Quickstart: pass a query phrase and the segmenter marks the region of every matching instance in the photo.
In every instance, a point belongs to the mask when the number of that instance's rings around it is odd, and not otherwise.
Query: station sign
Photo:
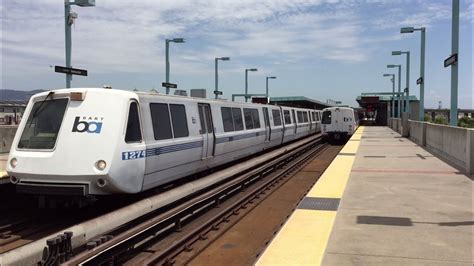
[[[419,85],[423,83],[423,77],[421,77],[417,79],[416,84]]]
[[[447,67],[457,63],[458,59],[458,54],[454,54],[452,55],[446,59],[444,61],[444,67]]]
[[[267,104],[269,103],[269,98],[267,97],[252,97],[252,103]]]
[[[221,91],[214,91],[214,94],[217,95],[223,95],[223,92]]]
[[[55,72],[59,73],[70,74],[74,75],[87,76],[88,74],[87,70],[82,69],[70,68],[72,67],[55,66]]]
[[[361,103],[368,104],[372,104],[379,103],[379,96],[362,96],[361,99]]]
[[[162,83],[162,87],[171,88],[177,89],[175,88],[177,88],[177,84],[170,83],[164,82]]]

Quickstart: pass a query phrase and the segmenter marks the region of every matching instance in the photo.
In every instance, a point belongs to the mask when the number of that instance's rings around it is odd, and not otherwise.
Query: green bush
[[[474,128],[474,118],[470,118],[465,116],[463,117],[461,117],[458,121],[458,125],[459,127]]]
[[[441,115],[437,115],[435,118],[434,123],[439,124],[447,124],[447,121],[445,117]]]
[[[427,114],[425,114],[424,117],[424,121],[428,122],[432,122],[431,117],[431,115]]]

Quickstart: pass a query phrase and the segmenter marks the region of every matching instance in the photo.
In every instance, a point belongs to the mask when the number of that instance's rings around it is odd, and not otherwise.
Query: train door
[[[295,125],[294,132],[295,136],[297,133],[297,128],[298,126],[296,118],[295,111],[296,110],[292,109],[292,115],[293,121]]]
[[[200,134],[202,135],[203,139],[203,146],[202,159],[210,158],[210,157],[214,156],[215,148],[215,142],[214,144],[215,139],[214,130],[211,112],[209,104],[199,103],[198,106],[200,120],[201,126]]]
[[[309,132],[311,133],[313,126],[313,122],[314,122],[312,118],[311,114],[308,110],[307,113],[309,117],[309,127],[310,125]]]
[[[334,124],[335,126],[334,131],[339,132],[343,131],[344,118],[343,113],[339,108],[336,108],[333,113],[334,118],[333,118],[335,122]]]
[[[265,142],[269,142],[271,138],[271,130],[269,118],[268,109],[267,107],[263,107],[263,111],[265,127],[265,132],[266,136],[265,138]]]

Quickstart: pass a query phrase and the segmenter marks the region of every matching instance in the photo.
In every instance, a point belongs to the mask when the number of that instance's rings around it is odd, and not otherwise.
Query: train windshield
[[[66,98],[58,99],[36,102],[31,111],[27,121],[18,145],[18,148],[23,149],[53,149],[55,145],[57,137],[64,115],[68,101],[67,97]]]
[[[323,114],[322,118],[322,122],[320,123],[325,124],[331,124],[332,115],[331,111],[324,111]]]

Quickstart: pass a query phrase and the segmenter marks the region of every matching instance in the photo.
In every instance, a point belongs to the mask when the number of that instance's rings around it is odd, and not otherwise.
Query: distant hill
[[[37,93],[39,93],[45,91],[45,90],[22,91],[15,90],[0,90],[0,100],[15,100],[28,101],[31,96]]]

